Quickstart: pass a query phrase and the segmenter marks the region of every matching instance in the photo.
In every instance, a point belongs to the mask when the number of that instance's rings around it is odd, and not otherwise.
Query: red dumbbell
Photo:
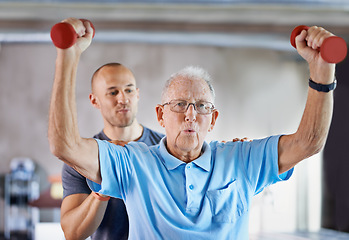
[[[338,63],[344,60],[347,54],[347,45],[344,39],[336,36],[332,36],[324,40],[320,49],[321,56],[326,62],[331,63]],[[290,39],[291,45],[296,48],[295,38],[303,31],[301,30],[308,30],[309,28],[310,27],[303,25],[302,25],[295,27],[291,34]]]
[[[50,33],[52,41],[55,46],[59,48],[64,49],[68,48],[74,45],[77,40],[78,36],[73,27],[71,24],[65,22],[61,22],[56,24],[51,28],[51,31]],[[79,19],[84,22],[89,21],[91,26],[93,29],[93,38],[95,35],[95,29],[92,23],[88,20],[84,19]]]

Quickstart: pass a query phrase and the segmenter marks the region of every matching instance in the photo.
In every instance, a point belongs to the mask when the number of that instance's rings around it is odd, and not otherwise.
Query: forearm
[[[323,147],[326,141],[329,130],[332,117],[333,107],[333,91],[326,93],[317,91],[313,89],[309,88],[308,93],[308,97],[304,113],[298,129],[296,133],[296,138],[302,145],[304,149],[305,154],[304,158],[308,157],[319,152]]]
[[[62,211],[61,221],[61,225],[64,233],[67,240],[74,239],[85,239],[96,231],[103,219],[108,203],[108,201],[101,201],[97,199],[91,194],[78,206],[68,211]],[[64,202],[62,205],[64,209]]]
[[[327,93],[323,92],[319,92],[310,88],[308,90],[308,96],[304,112],[299,126],[295,134],[281,137],[279,145],[279,172],[281,173],[287,171],[301,161],[319,152],[323,147],[326,141],[331,122],[333,107],[333,90]]]
[[[333,109],[333,91],[325,92],[321,92],[308,87],[308,96],[303,116],[296,134],[296,139],[302,144],[303,148],[309,149],[308,151],[304,150],[305,154],[304,159],[320,151],[323,147],[326,141],[332,117]],[[316,64],[312,63],[309,64],[310,70],[310,78],[317,83],[322,84],[329,84],[333,82],[335,78],[335,68],[334,64],[329,64],[322,61]]]

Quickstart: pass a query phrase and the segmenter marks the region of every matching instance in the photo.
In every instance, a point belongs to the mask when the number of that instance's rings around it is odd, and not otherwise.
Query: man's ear
[[[94,107],[98,109],[100,109],[100,106],[98,100],[94,94],[92,93],[90,93],[89,96],[90,102],[92,105]]]
[[[165,125],[163,117],[164,112],[163,111],[164,109],[162,105],[158,104],[156,107],[156,109],[157,119],[159,123],[162,127],[165,127]]]
[[[216,121],[218,117],[219,113],[218,110],[215,109],[212,113],[212,115],[210,127],[208,131],[210,131],[208,132],[212,131],[216,123]]]

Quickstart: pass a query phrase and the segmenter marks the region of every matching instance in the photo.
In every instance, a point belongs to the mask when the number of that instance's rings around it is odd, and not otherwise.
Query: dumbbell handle
[[[71,24],[65,22],[61,22],[56,24],[51,28],[51,30],[50,35],[53,43],[55,46],[59,48],[64,49],[68,48],[72,46],[76,43],[78,36],[75,30]],[[95,34],[95,29],[92,23],[88,20],[84,19],[80,19],[82,22],[89,21],[91,26],[93,29],[93,38]]]
[[[330,63],[338,63],[344,60],[347,54],[347,45],[344,39],[337,36],[332,36],[330,37],[325,39],[322,44],[320,48],[321,57],[327,62]],[[310,27],[303,25],[302,25],[295,27],[291,34],[290,39],[291,44],[295,49],[296,47],[295,38],[304,30],[308,30],[309,28]]]

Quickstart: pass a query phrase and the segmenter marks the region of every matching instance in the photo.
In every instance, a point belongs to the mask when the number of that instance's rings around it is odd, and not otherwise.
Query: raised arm
[[[326,141],[331,121],[333,109],[333,91],[325,92],[320,92],[309,87],[307,100],[304,112],[298,129],[294,134],[282,136],[279,142],[279,173],[285,172],[302,160],[307,158],[319,152],[323,147]],[[322,44],[325,39],[334,35],[322,28],[316,27],[310,27],[308,31],[304,30],[296,38],[297,52],[309,63],[310,78],[315,82],[319,84],[330,84],[334,82],[335,75],[335,64],[328,63],[323,60],[319,51],[317,50]]]
[[[96,141],[92,139],[85,139],[80,136],[77,124],[77,115],[75,97],[75,89],[77,68],[81,53],[90,45],[92,37],[93,30],[87,21],[83,23],[78,19],[70,18],[65,21],[71,24],[74,28],[79,36],[76,43],[71,47],[67,49],[57,49],[56,67],[55,76],[52,92],[49,114],[48,136],[51,152],[60,159],[75,169],[83,175],[93,181],[100,183],[101,180],[99,168],[98,153],[98,147]]]

